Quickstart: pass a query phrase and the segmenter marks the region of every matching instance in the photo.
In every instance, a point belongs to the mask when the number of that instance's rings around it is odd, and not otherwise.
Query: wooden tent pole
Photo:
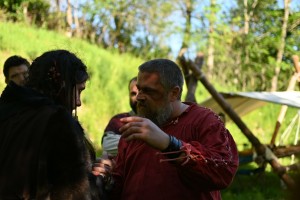
[[[275,144],[275,141],[282,123],[288,108],[288,106],[282,104],[280,112],[277,119],[272,137],[270,144],[272,146],[276,145]],[[295,70],[295,72],[291,78],[288,86],[287,91],[293,91],[295,87],[297,81],[299,82],[300,71],[300,67],[299,60],[298,56],[294,55],[293,57],[293,61]]]
[[[210,93],[212,96],[222,108],[228,115],[237,125],[254,147],[258,155],[262,155],[264,158],[266,151],[266,149],[264,145],[260,143],[259,139],[253,135],[253,134],[246,125],[237,114],[231,107],[224,99],[222,95],[215,90],[215,89],[209,82],[205,76],[192,61],[190,64],[190,69],[192,70],[193,74],[204,86]],[[286,168],[280,165],[280,164],[277,159],[271,159],[273,160],[268,160],[274,171],[285,183],[289,188],[293,188],[295,185],[294,181],[286,172]]]

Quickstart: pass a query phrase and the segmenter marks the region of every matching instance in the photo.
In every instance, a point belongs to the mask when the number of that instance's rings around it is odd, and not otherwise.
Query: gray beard
[[[169,104],[169,105],[159,110],[158,110],[157,114],[155,118],[156,120],[156,124],[160,126],[161,125],[165,124],[170,118],[173,111],[173,107]]]
[[[154,123],[159,126],[160,126],[167,122],[170,118],[173,111],[173,107],[169,104],[162,108],[158,109],[154,112],[152,112],[150,113],[148,109],[148,113],[140,113],[138,108],[138,116],[144,117],[149,119]]]

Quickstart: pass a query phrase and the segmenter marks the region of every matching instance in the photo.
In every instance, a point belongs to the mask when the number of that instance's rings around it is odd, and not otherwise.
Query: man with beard
[[[137,99],[137,115],[120,119],[124,124],[120,129],[122,136],[119,143],[118,154],[112,176],[114,183],[111,193],[112,199],[122,199],[131,200],[135,199],[152,200],[163,200],[167,199],[178,200],[187,199],[191,200],[208,199],[221,199],[220,190],[229,186],[232,181],[238,166],[238,157],[236,145],[231,135],[217,114],[206,108],[200,107],[196,103],[180,102],[183,84],[183,76],[178,66],[172,61],[165,59],[155,59],[142,64],[139,68],[137,83],[138,92]]]

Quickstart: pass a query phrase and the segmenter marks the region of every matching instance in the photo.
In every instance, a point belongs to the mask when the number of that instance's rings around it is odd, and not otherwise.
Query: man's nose
[[[18,82],[20,85],[24,85],[26,81],[26,77],[22,75],[21,74],[18,78]]]
[[[138,101],[142,101],[145,100],[145,96],[142,92],[138,92],[136,96],[136,100]]]
[[[20,74],[19,79],[22,81],[26,80],[26,76],[25,75],[21,75]]]

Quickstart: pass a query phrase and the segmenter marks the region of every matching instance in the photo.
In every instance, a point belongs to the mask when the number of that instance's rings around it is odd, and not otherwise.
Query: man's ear
[[[181,90],[179,86],[176,86],[172,88],[170,92],[170,99],[171,101],[175,101],[179,99],[179,97]]]

